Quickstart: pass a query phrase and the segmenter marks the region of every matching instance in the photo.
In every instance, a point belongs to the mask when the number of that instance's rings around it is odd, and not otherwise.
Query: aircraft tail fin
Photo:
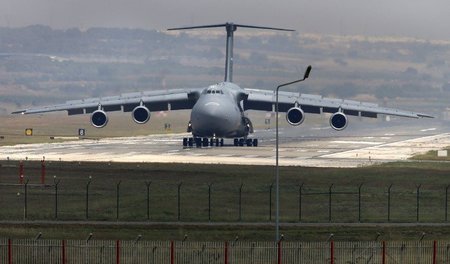
[[[248,25],[236,24],[227,22],[223,24],[217,24],[197,26],[186,27],[170,28],[167,30],[187,30],[191,29],[212,28],[225,27],[227,32],[226,52],[225,75],[224,82],[232,82],[233,57],[233,51],[234,31],[236,31],[238,27],[257,29],[271,30],[284,31],[296,31],[292,29],[288,29],[271,27],[256,26]]]

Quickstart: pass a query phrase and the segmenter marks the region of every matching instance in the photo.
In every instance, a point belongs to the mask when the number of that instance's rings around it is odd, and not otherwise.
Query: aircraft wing
[[[68,111],[68,115],[72,115],[90,113],[100,109],[106,112],[111,111],[119,111],[130,112],[137,106],[144,105],[151,111],[163,111],[170,110],[191,109],[195,103],[196,100],[204,88],[192,89],[171,89],[167,90],[127,93],[118,96],[114,96],[98,98],[92,98],[68,101],[66,103],[38,108],[25,109],[13,112],[13,114],[33,114],[60,111]]]
[[[279,112],[286,112],[292,107],[296,105],[300,107],[305,113],[314,113],[318,114],[325,113],[335,113],[340,111],[347,115],[377,118],[379,114],[415,118],[425,117],[430,118],[434,117],[426,114],[390,108],[381,107],[376,104],[356,101],[330,98],[325,98],[319,95],[303,94],[281,91],[283,92],[279,92]],[[244,102],[244,110],[250,110],[275,111],[276,95],[274,91],[266,90],[260,90],[247,88],[245,89],[248,94],[248,98]]]

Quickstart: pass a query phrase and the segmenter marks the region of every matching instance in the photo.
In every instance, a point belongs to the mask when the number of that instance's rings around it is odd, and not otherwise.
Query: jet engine
[[[330,126],[334,129],[338,131],[340,131],[346,128],[348,124],[348,122],[347,118],[345,114],[340,112],[335,112],[330,118]]]
[[[94,127],[98,128],[102,128],[106,126],[108,122],[108,117],[106,113],[102,110],[97,110],[93,112],[91,116],[91,123]]]
[[[150,112],[148,108],[144,106],[138,106],[134,108],[132,112],[133,121],[139,124],[143,124],[149,121],[151,116]]]
[[[293,107],[289,109],[286,114],[286,119],[289,124],[295,126],[302,124],[305,118],[304,112],[301,108],[297,107]]]

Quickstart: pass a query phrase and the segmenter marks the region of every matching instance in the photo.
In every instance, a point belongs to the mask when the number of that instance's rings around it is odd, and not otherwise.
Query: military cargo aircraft
[[[187,109],[191,109],[190,120],[187,125],[187,132],[192,132],[192,137],[183,139],[183,146],[187,147],[198,146],[224,146],[224,138],[233,138],[235,146],[258,146],[258,139],[247,138],[253,131],[252,121],[245,114],[245,110],[275,111],[275,91],[245,88],[241,88],[233,82],[233,49],[234,33],[238,27],[258,29],[293,31],[289,29],[253,26],[230,23],[212,25],[174,28],[167,30],[182,30],[191,29],[225,27],[227,33],[226,46],[225,75],[224,81],[201,88],[173,89],[158,91],[146,91],[134,93],[128,93],[116,96],[69,101],[65,103],[51,106],[32,108],[13,112],[13,114],[32,114],[57,111],[67,111],[69,115],[91,114],[91,124],[98,129],[107,125],[108,121],[107,112],[116,111],[131,112],[132,118],[137,124],[144,124],[150,120],[151,112]],[[347,115],[374,118],[380,114],[413,118],[430,117],[429,115],[396,109],[380,107],[376,104],[347,100],[327,98],[317,95],[303,94],[292,92],[279,92],[279,112],[286,112],[286,120],[290,125],[297,126],[305,120],[305,113],[331,113],[330,126],[337,131],[345,129],[348,123]]]

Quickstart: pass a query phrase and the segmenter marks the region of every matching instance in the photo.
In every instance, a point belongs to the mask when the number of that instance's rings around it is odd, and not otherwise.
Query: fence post
[[[277,261],[278,259],[277,263],[280,264],[282,263],[282,247],[281,249],[282,245],[282,240],[280,239],[277,243]]]
[[[332,240],[330,240],[330,263],[333,264],[334,264],[334,241]]]
[[[208,184],[208,221],[211,221],[211,191],[212,183]]]
[[[329,215],[329,222],[333,221],[332,220],[332,188],[334,184],[331,184],[329,188],[329,213],[328,211]]]
[[[170,244],[170,263],[172,264],[176,263],[174,261],[174,241],[171,241]]]
[[[299,199],[298,203],[299,201],[298,208],[298,221],[301,222],[302,222],[302,189],[304,184],[303,182],[300,186],[299,184]]]
[[[386,264],[386,243],[383,239],[382,244],[382,264]]]
[[[63,238],[62,243],[62,248],[61,246],[62,254],[62,264],[65,264],[66,262],[66,248],[65,241]]]
[[[55,174],[54,176],[54,180],[55,196],[55,208],[54,217],[56,221],[58,218],[58,186],[60,182],[60,179],[57,180],[57,178]]]
[[[242,193],[243,183],[241,183],[239,190],[239,219],[237,220],[242,221]]]
[[[224,263],[227,264],[228,264],[228,241],[225,241],[224,257]]]
[[[448,218],[448,190],[450,187],[450,185],[447,185],[445,193],[445,222],[447,222]]]
[[[120,264],[120,240],[116,240],[116,264]]]
[[[19,164],[19,184],[23,184],[24,176],[24,166],[23,161],[20,161]]]
[[[359,186],[358,191],[358,221],[360,224],[361,220],[361,191],[363,184],[362,182]]]
[[[391,189],[393,185],[392,183],[388,188],[388,222],[390,222],[390,217],[391,201]]]
[[[269,187],[269,220],[271,223],[272,219],[272,192],[274,183],[272,182]]]
[[[119,209],[120,193],[120,188],[121,180],[117,183],[116,188],[116,218],[118,221],[119,217]]]
[[[147,181],[145,182],[147,189],[147,220],[150,220],[150,189],[151,181]]]
[[[28,210],[27,211],[28,206],[27,201],[28,199],[27,195],[28,197],[28,185],[29,179],[27,179],[24,185],[24,220],[28,219],[27,218],[27,214]]]
[[[180,182],[177,187],[177,220],[180,221],[181,217],[181,190],[182,182]]]
[[[420,198],[420,192],[421,184],[417,186],[416,197],[417,195],[416,200],[416,221],[419,222],[419,218],[420,206],[420,202],[419,204]]]
[[[8,264],[12,264],[12,242],[10,238],[8,240]]]
[[[41,184],[44,185],[45,183],[46,169],[45,160],[44,157],[41,161]]]
[[[435,239],[433,242],[433,264],[436,264],[437,262],[437,242]]]
[[[90,187],[92,177],[90,176],[89,175],[89,179],[86,185],[86,202],[85,215],[87,220],[89,217],[89,212],[88,214],[89,210],[89,185]]]

